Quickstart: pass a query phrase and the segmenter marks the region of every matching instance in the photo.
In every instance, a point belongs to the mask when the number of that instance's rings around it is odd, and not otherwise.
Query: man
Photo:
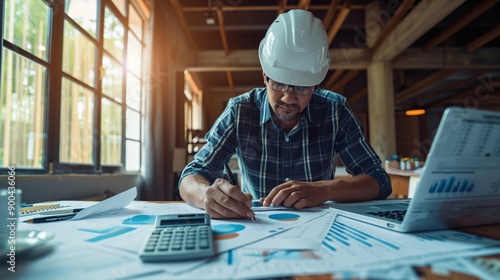
[[[186,202],[209,213],[212,218],[252,218],[256,215],[250,209],[252,199],[260,199],[264,206],[281,205],[298,209],[317,206],[328,200],[340,202],[351,202],[386,198],[392,191],[390,179],[381,166],[381,161],[364,137],[360,126],[344,96],[317,87],[325,77],[330,63],[328,38],[322,23],[309,12],[301,10],[292,10],[279,16],[269,28],[259,47],[259,55],[265,88],[259,88],[231,99],[223,112],[206,136],[207,142],[184,169],[180,179],[180,194]],[[242,178],[242,191],[222,177],[223,165],[236,153]],[[333,159],[336,154],[341,158],[347,170],[354,177],[346,179],[334,179],[335,164]]]

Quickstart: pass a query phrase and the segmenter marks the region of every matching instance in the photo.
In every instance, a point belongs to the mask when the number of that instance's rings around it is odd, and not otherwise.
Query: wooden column
[[[383,161],[396,152],[394,105],[394,97],[392,68],[390,61],[372,62],[367,66],[367,76],[369,127],[369,139],[372,146]],[[387,6],[382,6],[380,1],[374,1],[367,6],[365,15],[366,19],[366,37],[368,47],[371,47],[389,19],[387,15],[394,11],[389,11]],[[375,28],[377,24],[380,28]]]
[[[368,102],[369,124],[369,136],[371,144],[383,161],[396,152],[395,129],[394,104],[394,100],[392,66],[387,62],[380,62],[369,65],[367,69],[368,89]]]

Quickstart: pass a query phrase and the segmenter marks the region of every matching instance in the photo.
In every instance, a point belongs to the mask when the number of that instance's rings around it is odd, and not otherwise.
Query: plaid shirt
[[[289,180],[312,182],[333,179],[335,170],[334,155],[338,154],[350,175],[369,174],[377,181],[380,187],[379,198],[383,199],[390,195],[392,190],[389,177],[381,166],[381,160],[364,137],[361,127],[347,103],[345,97],[330,91],[320,89],[316,90],[296,127],[289,132],[280,129],[273,119],[265,88],[258,88],[229,100],[227,106],[206,136],[207,143],[195,154],[194,160],[185,167],[179,180],[192,173],[206,178],[211,184],[218,178],[223,178],[223,167],[236,152],[241,174],[243,191],[251,193],[255,199],[264,197],[276,186]]]

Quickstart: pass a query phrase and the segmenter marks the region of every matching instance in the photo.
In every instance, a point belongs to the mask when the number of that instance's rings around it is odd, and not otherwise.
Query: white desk
[[[407,269],[425,268],[430,264],[421,261],[427,259],[433,263],[446,264],[433,257],[457,259],[465,248],[479,248],[482,242],[491,242],[478,237],[458,236],[463,244],[455,242],[447,243],[445,236],[456,236],[454,232],[434,232],[426,234],[427,238],[433,236],[438,238],[428,240],[373,227],[339,218],[335,219],[332,224],[324,224],[330,234],[320,249],[312,251],[283,251],[241,248],[228,251],[208,262],[143,264],[138,258],[137,251],[142,236],[146,236],[152,228],[144,215],[169,213],[187,210],[185,203],[145,202],[134,202],[124,210],[105,216],[78,221],[68,221],[40,224],[21,224],[20,229],[24,230],[29,229],[52,231],[56,233],[55,238],[48,243],[23,254],[17,254],[16,273],[7,275],[3,265],[0,278],[5,279],[13,275],[15,279],[118,279],[135,275],[145,279],[207,279],[244,278],[250,275],[259,275],[264,278],[300,275],[309,275],[306,279],[325,279],[324,276],[310,276],[319,274],[328,275],[338,273],[347,273],[366,272],[375,277],[379,270],[385,273],[402,273]],[[500,240],[500,225],[485,227],[478,227],[467,230],[476,234],[487,233]],[[372,244],[372,250],[364,245],[367,241],[356,241],[355,237],[364,235]],[[166,273],[164,269],[179,269],[186,268],[187,272],[176,274]],[[341,235],[340,228],[344,231],[349,242],[334,239]],[[123,224],[130,219],[147,224]],[[397,265],[402,260],[410,260],[411,265]],[[319,231],[322,226],[310,226],[309,230]],[[232,224],[240,223],[240,220],[219,222]],[[265,224],[255,224],[265,230]],[[500,254],[500,247],[496,247],[496,254]],[[472,273],[471,269],[459,275],[465,274]],[[410,245],[417,241],[421,245]],[[470,252],[483,252],[476,249]],[[436,247],[432,242],[439,243]]]

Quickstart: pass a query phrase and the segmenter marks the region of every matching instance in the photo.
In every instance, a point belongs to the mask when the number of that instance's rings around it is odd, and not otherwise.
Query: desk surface
[[[72,273],[82,273],[82,279],[110,279],[102,275],[113,275],[130,276],[131,272],[140,273],[148,272],[155,274],[149,278],[144,274],[145,279],[170,278],[162,270],[170,264],[143,264],[138,258],[134,243],[138,237],[133,235],[146,236],[152,228],[151,224],[136,224],[124,223],[138,217],[143,221],[148,215],[185,211],[189,206],[183,203],[141,202],[135,201],[125,209],[107,216],[77,221],[68,221],[40,224],[20,224],[21,229],[36,229],[56,232],[56,237],[44,246],[45,250],[36,251],[18,258],[19,276],[28,278],[33,277],[52,279],[62,279]],[[287,273],[299,269],[305,269],[300,271],[309,271],[317,266],[318,273],[288,273],[296,276],[284,277],[280,274],[278,279],[335,279],[331,276],[334,271],[325,271],[345,261],[357,260],[340,257],[342,247],[342,243],[337,243],[337,251],[328,253],[316,251],[283,251],[239,248],[223,253],[216,259],[186,273],[200,273],[198,274],[187,274],[186,278],[179,274],[176,279],[192,279],[193,275],[207,279],[219,279],[241,277],[241,272],[249,263],[249,259],[253,260],[252,266],[259,267],[259,271],[251,273],[264,273],[260,279],[271,279],[265,275],[266,270],[283,272]],[[387,243],[400,244],[404,240],[412,240],[412,235],[396,233],[357,222],[347,222],[347,218],[337,216],[333,221],[321,226],[310,226],[303,224],[303,231],[312,230],[319,232],[326,226],[328,233],[325,238],[333,239],[342,235],[333,233],[340,230],[351,231],[351,239],[367,234],[376,235],[367,237]],[[493,225],[463,228],[460,231],[484,237],[500,240],[500,224]],[[425,279],[438,279],[431,275],[432,269],[424,265],[415,265],[410,268],[423,275]],[[441,252],[448,257],[461,255],[456,250],[458,244],[449,244],[444,240],[440,240],[438,245],[453,250],[453,254]],[[263,212],[259,215],[261,223],[252,225],[261,227],[260,232],[267,230],[264,215],[270,216],[271,212]],[[231,224],[233,229],[241,220],[214,220],[212,225]],[[382,259],[388,255],[381,250],[376,252],[356,252],[362,255],[374,254]],[[285,252],[282,259],[271,259],[270,256],[276,252]],[[401,252],[392,254],[392,262],[397,262]],[[474,279],[463,273],[458,275],[460,279]],[[481,238],[476,238],[470,245],[481,244]],[[0,278],[4,279],[5,269],[1,268]],[[430,237],[440,232],[430,232],[424,236]],[[304,216],[303,212],[285,212]],[[496,253],[500,256],[500,248],[497,247]],[[323,243],[335,244],[324,239]],[[363,265],[353,270],[358,272]],[[237,267],[228,267],[237,263]],[[331,209],[324,209],[330,214]],[[235,269],[229,274],[228,269]],[[276,214],[282,213],[278,211],[271,213]],[[283,220],[283,224],[291,223]],[[466,238],[462,242],[471,241]],[[257,263],[255,257],[260,256]],[[481,248],[475,247],[474,252]],[[323,258],[330,255],[331,259]],[[157,274],[160,268],[162,274]],[[416,251],[421,248],[412,248]],[[399,243],[394,243],[396,238]],[[496,258],[500,263],[500,257]]]

